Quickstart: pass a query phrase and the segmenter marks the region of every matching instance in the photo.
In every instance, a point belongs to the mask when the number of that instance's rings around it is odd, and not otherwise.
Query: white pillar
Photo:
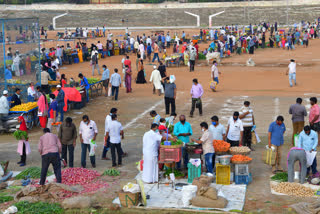
[[[210,15],[209,18],[209,28],[213,27],[212,26],[212,17],[219,15],[225,12],[226,11],[223,11],[219,12],[215,14]]]
[[[197,27],[200,27],[200,16],[186,11],[183,11],[187,14],[193,16],[197,18]]]
[[[56,30],[56,19],[66,15],[69,13],[66,13],[53,17],[53,22],[52,20],[53,25],[53,29]]]

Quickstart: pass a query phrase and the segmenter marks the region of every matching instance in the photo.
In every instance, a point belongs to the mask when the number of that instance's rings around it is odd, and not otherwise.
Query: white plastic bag
[[[316,156],[317,152],[315,151],[311,151],[313,152],[306,152],[307,166],[308,167],[310,167],[312,164]]]
[[[197,187],[198,186],[192,185],[186,185],[188,186],[183,186],[182,191],[182,200],[181,198],[183,205],[183,207],[188,207],[190,204],[190,200],[195,197],[196,197]]]
[[[112,94],[112,90],[110,86],[108,89],[108,96],[111,96]]]
[[[130,182],[128,184],[123,187],[123,191],[126,192],[136,193],[141,192],[140,187],[138,184],[134,184]]]
[[[161,89],[160,90],[162,95],[164,93],[164,89],[162,84],[161,86]]]
[[[95,151],[97,146],[96,142],[92,140],[90,140],[90,149],[89,156],[94,156],[95,155]]]
[[[13,214],[18,212],[18,210],[16,206],[11,206],[2,213],[4,214]]]
[[[4,171],[0,163],[0,176],[1,178],[4,174]]]

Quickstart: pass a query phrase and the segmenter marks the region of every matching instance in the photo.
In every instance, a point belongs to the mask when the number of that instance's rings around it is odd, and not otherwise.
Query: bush
[[[41,214],[49,214],[47,213],[56,214],[61,214],[63,213],[63,209],[62,208],[59,204],[55,203],[52,204],[43,202],[31,203],[26,201],[22,201],[15,204],[14,205],[18,208],[19,214],[28,214],[32,213]]]

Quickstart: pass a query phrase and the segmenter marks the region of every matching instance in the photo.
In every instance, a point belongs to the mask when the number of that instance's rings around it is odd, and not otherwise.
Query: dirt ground
[[[202,121],[210,122],[211,115],[218,115],[221,123],[226,126],[228,119],[234,111],[240,110],[244,100],[249,100],[253,107],[258,132],[263,142],[256,146],[255,151],[250,154],[254,160],[249,167],[253,177],[253,181],[248,187],[244,210],[248,212],[261,213],[291,213],[292,209],[288,209],[288,205],[296,203],[299,198],[284,196],[275,196],[270,193],[269,180],[271,173],[271,168],[263,163],[261,159],[266,142],[268,126],[278,115],[284,115],[287,130],[285,138],[286,148],[283,152],[282,166],[286,168],[286,155],[290,147],[292,130],[291,118],[288,112],[289,106],[294,103],[297,96],[302,97],[308,111],[310,107],[308,98],[312,96],[320,97],[320,90],[317,86],[320,75],[319,71],[320,65],[320,54],[318,50],[320,46],[320,40],[311,40],[309,48],[298,47],[293,52],[281,49],[258,49],[254,55],[233,55],[229,58],[223,59],[219,69],[222,73],[220,77],[220,84],[216,93],[212,92],[209,87],[210,77],[210,68],[205,61],[198,61],[195,68],[195,72],[190,73],[187,66],[167,68],[167,73],[176,75],[177,90],[176,111],[178,115],[183,114],[187,116],[187,120],[191,123],[194,133],[193,137],[199,137],[201,132],[199,125]],[[99,131],[97,140],[98,144],[96,159],[97,159],[97,170],[101,172],[107,168],[111,167],[111,161],[100,160],[103,144],[104,121],[105,117],[112,107],[119,108],[118,119],[125,128],[125,138],[122,143],[124,150],[129,153],[120,169],[127,174],[120,179],[134,178],[137,172],[135,163],[142,158],[142,136],[149,128],[152,121],[149,115],[150,110],[156,110],[161,116],[165,118],[163,96],[153,95],[151,83],[140,85],[133,83],[133,93],[126,94],[124,88],[120,89],[119,101],[114,101],[109,98],[102,96],[92,99],[86,107],[80,110],[72,110],[64,115],[73,117],[75,125],[79,125],[82,115],[86,114],[97,123]],[[17,143],[11,135],[0,136],[1,147],[0,154],[1,160],[10,160],[10,170],[20,170],[25,169],[14,164],[20,159],[16,151]],[[193,78],[197,78],[205,90],[203,98],[203,114],[201,118],[197,111],[192,119],[188,117],[191,107],[190,92]],[[86,77],[91,77],[91,69],[88,61],[80,64],[66,65],[60,68],[60,74],[65,73],[68,79],[73,77],[78,81],[77,74],[81,71]],[[40,156],[37,151],[37,144],[41,132],[40,128],[34,128],[30,133],[30,140],[32,153],[27,159],[27,167],[35,165],[40,166]],[[288,78],[285,74],[289,62],[292,58],[297,60],[297,86],[289,87]],[[99,60],[101,72],[103,64],[107,65],[112,74],[114,68],[121,68],[121,62],[122,56],[114,56]],[[75,150],[75,167],[80,167],[80,147],[78,144]],[[152,63],[145,62],[145,68],[147,75],[146,79],[149,80],[153,65]],[[135,68],[136,55],[129,54],[133,67],[133,78],[138,74]],[[256,63],[256,67],[248,67],[244,64],[251,57]],[[209,45],[203,43],[199,45],[201,51]],[[51,47],[55,42],[45,44]],[[310,201],[315,199],[301,199],[305,201]],[[88,162],[87,167],[92,167]],[[110,152],[106,156],[111,157]]]

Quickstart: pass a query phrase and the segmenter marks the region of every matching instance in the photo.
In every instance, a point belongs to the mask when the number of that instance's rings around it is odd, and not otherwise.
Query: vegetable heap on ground
[[[244,155],[233,155],[233,157],[231,157],[231,162],[248,162],[252,160],[253,159],[249,157]]]
[[[287,182],[288,180],[288,176],[287,172],[278,172],[280,173],[276,173],[273,177],[272,175],[271,180],[279,182]]]
[[[19,130],[16,130],[13,134],[13,135],[16,139],[17,140],[23,140],[24,138],[24,140],[28,139],[28,135],[27,132]]]
[[[180,140],[178,139],[174,142],[175,141],[170,141],[171,143],[171,145],[181,145],[184,143]],[[160,143],[162,144],[160,145],[164,145],[164,141]]]
[[[183,177],[184,175],[181,171],[174,169],[174,174],[176,178],[179,177]],[[170,174],[171,172],[172,174],[172,170],[173,169],[169,168],[165,170],[167,171],[163,174],[166,176],[169,176]]]
[[[43,202],[32,203],[25,201],[21,201],[14,204],[17,207],[18,211],[19,214],[32,214],[30,213],[39,214],[50,214],[48,213],[57,214],[61,214],[64,212],[62,207],[59,204],[55,203],[52,204]]]
[[[229,151],[230,148],[230,144],[222,140],[213,140],[213,144],[215,152],[225,152]]]
[[[96,179],[101,175],[96,171],[83,168],[68,168],[61,171],[62,179],[62,183],[68,185],[72,186],[76,185],[80,185],[85,189],[79,194],[94,192],[100,189],[104,189],[110,186],[109,185],[109,184],[100,180]],[[74,193],[66,191],[65,190],[66,195],[65,196],[66,198],[75,195],[79,193]]]
[[[314,191],[310,188],[309,188],[297,183],[282,182],[277,185],[273,187],[274,191],[285,194],[295,196],[306,197],[310,197],[314,196]]]
[[[37,179],[41,177],[41,168],[39,167],[28,167],[28,168],[19,173],[15,178],[16,179],[25,179],[26,176],[30,175],[30,178]],[[48,171],[47,174],[47,176],[49,176],[53,174],[52,172]]]
[[[119,176],[120,175],[120,171],[116,169],[107,169],[107,171],[106,169],[102,175],[115,176]]]

